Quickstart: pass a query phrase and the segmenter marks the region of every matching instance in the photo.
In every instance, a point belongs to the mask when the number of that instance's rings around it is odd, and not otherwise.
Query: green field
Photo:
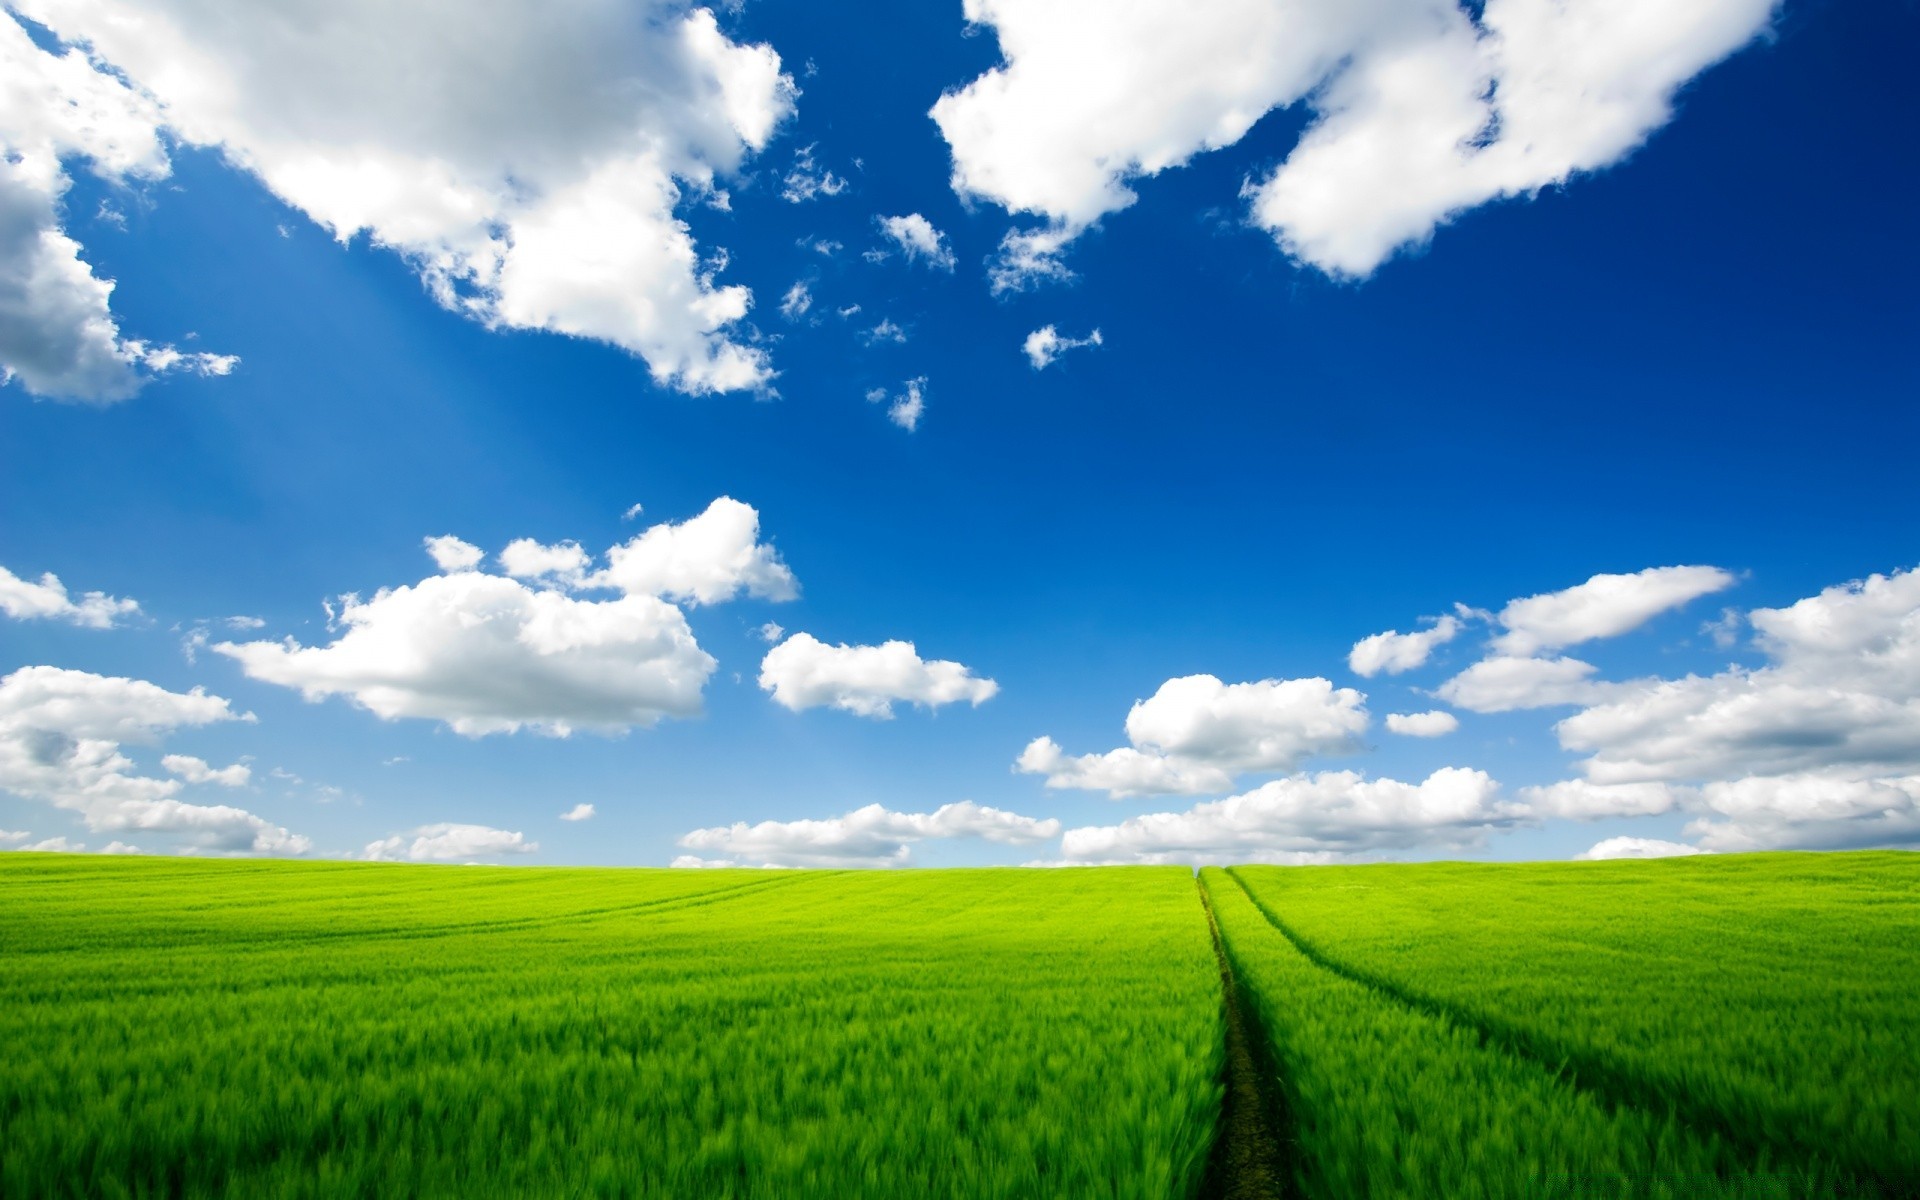
[[[1750,855],[1641,863],[1208,869],[1199,881],[1185,868],[788,873],[466,868],[0,854],[0,1196],[238,1195],[980,1197],[1913,1195],[1920,1079],[1920,855]],[[1234,981],[1224,992],[1209,902]],[[1246,1044],[1229,1054],[1227,999]],[[1229,1143],[1262,1138],[1252,1159]]]

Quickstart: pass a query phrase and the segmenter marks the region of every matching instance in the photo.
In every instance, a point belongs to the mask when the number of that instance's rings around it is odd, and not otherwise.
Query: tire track
[[[1219,965],[1226,1046],[1221,1114],[1199,1195],[1201,1200],[1291,1200],[1295,1193],[1283,1130],[1288,1129],[1282,1097],[1273,1085],[1272,1059],[1257,1021],[1253,1020],[1221,937],[1206,885],[1196,872],[1195,881]]]
[[[1843,1172],[1849,1176],[1824,1195],[1872,1200],[1920,1200],[1920,1182],[1887,1179],[1861,1164],[1839,1164],[1817,1141],[1797,1130],[1774,1130],[1772,1136],[1730,1116],[1681,1088],[1642,1078],[1601,1056],[1561,1044],[1547,1037],[1406,988],[1390,978],[1331,958],[1295,931],[1229,867],[1224,871],[1269,924],[1315,967],[1369,989],[1401,1005],[1475,1035],[1482,1045],[1531,1063],[1572,1088],[1586,1092],[1605,1105],[1669,1116],[1684,1128],[1713,1135],[1747,1159],[1772,1164],[1787,1163],[1829,1175]]]

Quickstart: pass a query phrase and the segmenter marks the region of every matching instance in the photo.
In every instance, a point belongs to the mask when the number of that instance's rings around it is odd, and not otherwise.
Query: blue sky
[[[440,7],[264,5],[250,26],[214,28],[187,3],[10,6],[2,210],[18,232],[0,239],[0,661],[0,843],[554,863],[846,865],[1494,857],[1912,844],[1920,840],[1920,577],[1915,577],[1916,271],[1912,4],[1574,5],[1599,23],[1572,42],[1529,0],[1464,12],[1433,0],[1380,5],[1373,27],[1339,30],[1327,4],[1217,5],[1180,32],[1016,0],[960,6],[568,7],[529,41],[509,5],[475,11],[466,59],[434,40]],[[1349,659],[1360,640],[1456,613],[1457,633],[1398,674]],[[517,538],[584,548],[580,571],[509,580],[495,554]],[[554,650],[513,609],[571,614],[600,648]],[[1059,250],[1005,287],[1009,230],[1050,235]],[[1344,69],[1224,60],[1266,38]],[[1038,366],[1022,347],[1044,327],[1098,341]],[[445,576],[422,543],[445,534],[488,555]],[[1394,733],[1386,717],[1432,711],[1458,722],[1440,737]],[[1495,694],[1458,680],[1488,657],[1524,680]],[[504,82],[414,95],[483,63]],[[485,591],[490,618],[507,648],[467,642]],[[1060,749],[1049,772],[1014,766],[1043,736]],[[648,537],[624,576],[603,552]]]

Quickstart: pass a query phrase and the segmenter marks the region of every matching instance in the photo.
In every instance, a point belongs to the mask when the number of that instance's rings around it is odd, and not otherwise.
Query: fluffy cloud
[[[771,375],[764,352],[729,335],[751,302],[745,287],[717,285],[676,210],[689,195],[725,202],[715,183],[765,144],[793,107],[794,89],[771,48],[730,42],[709,10],[656,0],[637,10],[603,3],[539,10],[492,4],[483,13],[442,0],[396,6],[361,0],[241,6],[208,21],[190,0],[23,0],[18,9],[92,52],[157,102],[146,116],[189,144],[212,147],[345,242],[360,233],[403,256],[442,304],[493,326],[545,330],[606,341],[643,357],[656,380],[694,393],[757,387]]]
[[[159,132],[159,112],[150,98],[100,70],[78,49],[55,55],[37,48],[11,12],[0,16],[0,383],[17,379],[32,395],[63,400],[108,404],[132,396],[152,375],[179,370],[216,375],[229,373],[239,360],[222,354],[190,353],[123,337],[109,305],[114,282],[97,277],[63,226],[62,199],[72,183],[66,165],[83,159],[93,174],[113,184],[134,185],[164,180],[171,165]]]
[[[787,202],[799,204],[821,197],[833,197],[846,189],[848,181],[816,163],[814,156],[815,144],[810,144],[795,151],[792,165],[783,180],[781,194]]]
[[[251,678],[298,689],[309,701],[341,694],[385,719],[408,717],[440,720],[467,737],[529,728],[563,737],[579,728],[610,732],[696,714],[715,661],[698,646],[681,610],[651,595],[630,595],[606,601],[582,600],[499,576],[465,571],[379,591],[370,601],[345,596],[336,622],[346,631],[329,645],[308,647],[293,641],[218,642],[212,649],[236,659]]]
[[[709,606],[732,599],[742,593],[774,601],[789,601],[798,595],[797,581],[772,546],[759,540],[759,515],[753,507],[728,497],[719,497],[700,515],[683,522],[657,524],[633,539],[608,551],[608,566],[590,581],[592,585]]]
[[[905,865],[910,859],[910,844],[926,840],[974,837],[1001,844],[1020,845],[1044,840],[1059,834],[1060,823],[1052,819],[1039,820],[966,801],[941,806],[932,813],[900,813],[872,804],[833,819],[729,825],[695,830],[679,840],[686,849],[726,856],[718,861],[692,856],[675,861],[675,865],[726,866],[744,863],[794,867],[880,867]]]
[[[560,815],[562,821],[579,822],[592,819],[596,814],[596,807],[592,804],[583,802],[576,805],[566,812]]]
[[[1596,784],[1585,780],[1570,780],[1543,787],[1521,788],[1518,797],[1535,815],[1581,820],[1664,814],[1673,809],[1677,801],[1676,790],[1663,783]]]
[[[1592,702],[1606,694],[1610,686],[1592,679],[1598,668],[1584,661],[1564,657],[1548,659],[1495,656],[1479,661],[1441,685],[1434,694],[1464,709],[1486,713]]]
[[[204,784],[211,783],[227,787],[244,787],[251,781],[251,769],[243,763],[236,763],[224,768],[213,768],[204,759],[186,755],[170,754],[162,757],[162,767],[170,773],[179,777],[189,784]]]
[[[1427,629],[1405,634],[1390,630],[1364,638],[1352,647],[1348,659],[1349,667],[1362,677],[1372,677],[1381,673],[1400,674],[1425,664],[1435,648],[1452,640],[1461,629],[1461,622],[1454,616],[1437,617]]]
[[[920,213],[879,218],[880,229],[909,261],[923,261],[937,269],[952,271],[956,264],[955,256],[947,243],[945,235],[938,230]]]
[[[457,861],[489,856],[532,853],[539,849],[538,843],[526,841],[522,833],[497,829],[478,824],[438,823],[421,827],[408,834],[391,836],[368,844],[362,857],[375,861]]]
[[[1291,255],[1335,275],[1365,275],[1400,247],[1420,242],[1451,215],[1498,197],[1526,194],[1620,160],[1669,119],[1675,89],[1761,32],[1774,8],[1773,0],[1709,0],[1680,7],[1657,0],[1490,0],[1474,14],[1447,0],[1385,0],[1348,4],[1309,0],[1262,3],[1224,0],[1196,20],[1190,7],[1164,0],[1116,8],[1089,0],[965,0],[966,21],[995,29],[1005,62],[938,101],[931,112],[952,152],[954,190],[1042,218],[1053,262],[1063,242],[1136,199],[1129,184],[1239,140],[1266,112],[1310,98],[1319,117],[1272,175],[1247,187],[1252,217]],[[1015,270],[1013,280],[1045,277]]]
[[[16,831],[0,830],[0,846],[16,846],[26,842],[33,835],[25,831]]]
[[[904,382],[903,391],[892,397],[887,409],[888,418],[895,424],[911,432],[915,431],[924,412],[926,377],[922,376]],[[873,388],[866,393],[867,402],[877,404],[890,401],[886,388]]]
[[[230,806],[190,804],[177,798],[183,782],[139,774],[133,761],[122,752],[122,743],[151,744],[178,729],[243,719],[226,700],[199,690],[176,694],[149,682],[44,666],[29,666],[0,679],[0,789],[79,813],[91,831],[147,831],[178,835],[190,847],[209,851],[291,855],[307,852],[311,843],[244,810]],[[203,761],[174,755],[182,765]]]
[[[97,591],[88,592],[77,601],[73,600],[58,577],[51,573],[44,573],[37,583],[17,577],[4,567],[0,567],[0,611],[15,619],[51,618],[85,627],[99,629],[111,628],[119,618],[139,614],[137,601],[112,597]]]
[[[1135,703],[1125,723],[1131,747],[1098,755],[1066,756],[1050,738],[1040,738],[1028,746],[1015,766],[1019,771],[1046,775],[1048,787],[1101,788],[1116,797],[1159,794],[1202,794],[1227,788],[1237,772],[1292,770],[1308,756],[1354,752],[1369,722],[1362,693],[1316,678],[1227,684],[1211,674],[1168,679],[1151,698]]]
[[[1453,714],[1440,710],[1407,714],[1393,713],[1384,718],[1388,731],[1405,736],[1428,738],[1444,736],[1458,730],[1459,721]]]
[[[1665,840],[1626,836],[1608,838],[1597,843],[1588,850],[1575,856],[1576,860],[1606,860],[1628,858],[1658,858],[1696,855],[1704,852],[1697,847]]]
[[[530,728],[562,738],[578,728],[611,733],[697,713],[715,662],[696,642],[683,612],[668,600],[714,605],[744,593],[778,601],[798,594],[794,577],[771,546],[759,540],[759,515],[752,507],[724,496],[686,522],[657,524],[607,552],[604,569],[588,573],[592,558],[574,542],[513,541],[497,558],[508,577],[478,571],[485,555],[476,547],[449,535],[426,539],[426,547],[444,574],[378,592],[371,600],[344,595],[333,624],[345,631],[329,645],[308,647],[288,641],[221,642],[212,648],[239,661],[248,676],[297,689],[312,700],[341,694],[382,717],[439,719],[467,737]],[[619,598],[593,601],[570,593],[587,589],[619,590]]]
[[[1580,765],[1589,783],[1608,786],[1675,784],[1683,806],[1696,816],[1685,832],[1707,850],[1920,844],[1920,592],[1920,573],[1907,571],[1831,587],[1783,609],[1756,609],[1746,616],[1768,664],[1754,668],[1735,666],[1710,676],[1642,680],[1613,685],[1605,697],[1555,726],[1562,746],[1588,755]]]
[[[1052,324],[1031,332],[1023,342],[1023,350],[1035,370],[1044,369],[1065,352],[1079,348],[1099,346],[1103,344],[1102,332],[1097,328],[1085,337],[1077,339],[1060,335]]]
[[[1390,779],[1368,779],[1351,771],[1289,776],[1222,800],[1198,804],[1183,812],[1163,812],[1134,817],[1116,825],[1069,829],[1062,837],[1062,854],[1067,861],[1163,863],[1258,862],[1317,862],[1339,856],[1436,846],[1472,846],[1489,832],[1524,819],[1524,807],[1499,800],[1497,783],[1481,771],[1445,767],[1417,785]]]
[[[1646,569],[1632,574],[1599,574],[1574,588],[1512,600],[1494,618],[1506,631],[1490,643],[1497,654],[1521,657],[1629,632],[1657,615],[1733,585],[1736,577],[1723,569],[1707,566],[1677,566]]]
[[[892,640],[877,646],[829,645],[803,632],[795,634],[771,649],[763,660],[758,684],[778,703],[795,712],[816,707],[830,707],[876,719],[891,719],[893,702],[907,702],[930,708],[964,700],[976,706],[998,693],[995,681],[974,675],[964,664],[943,660],[923,660],[910,642]]]
[[[782,316],[789,321],[797,321],[807,314],[814,302],[806,281],[796,281],[783,296],[779,309]]]

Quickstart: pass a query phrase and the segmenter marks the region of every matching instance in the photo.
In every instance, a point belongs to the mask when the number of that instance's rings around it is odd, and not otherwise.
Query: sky
[[[238,10],[191,0],[18,0],[0,28],[0,849],[702,867],[1552,859],[1920,845],[1919,240],[1914,231],[1917,6],[1905,0],[1346,0],[745,4],[264,1]]]

